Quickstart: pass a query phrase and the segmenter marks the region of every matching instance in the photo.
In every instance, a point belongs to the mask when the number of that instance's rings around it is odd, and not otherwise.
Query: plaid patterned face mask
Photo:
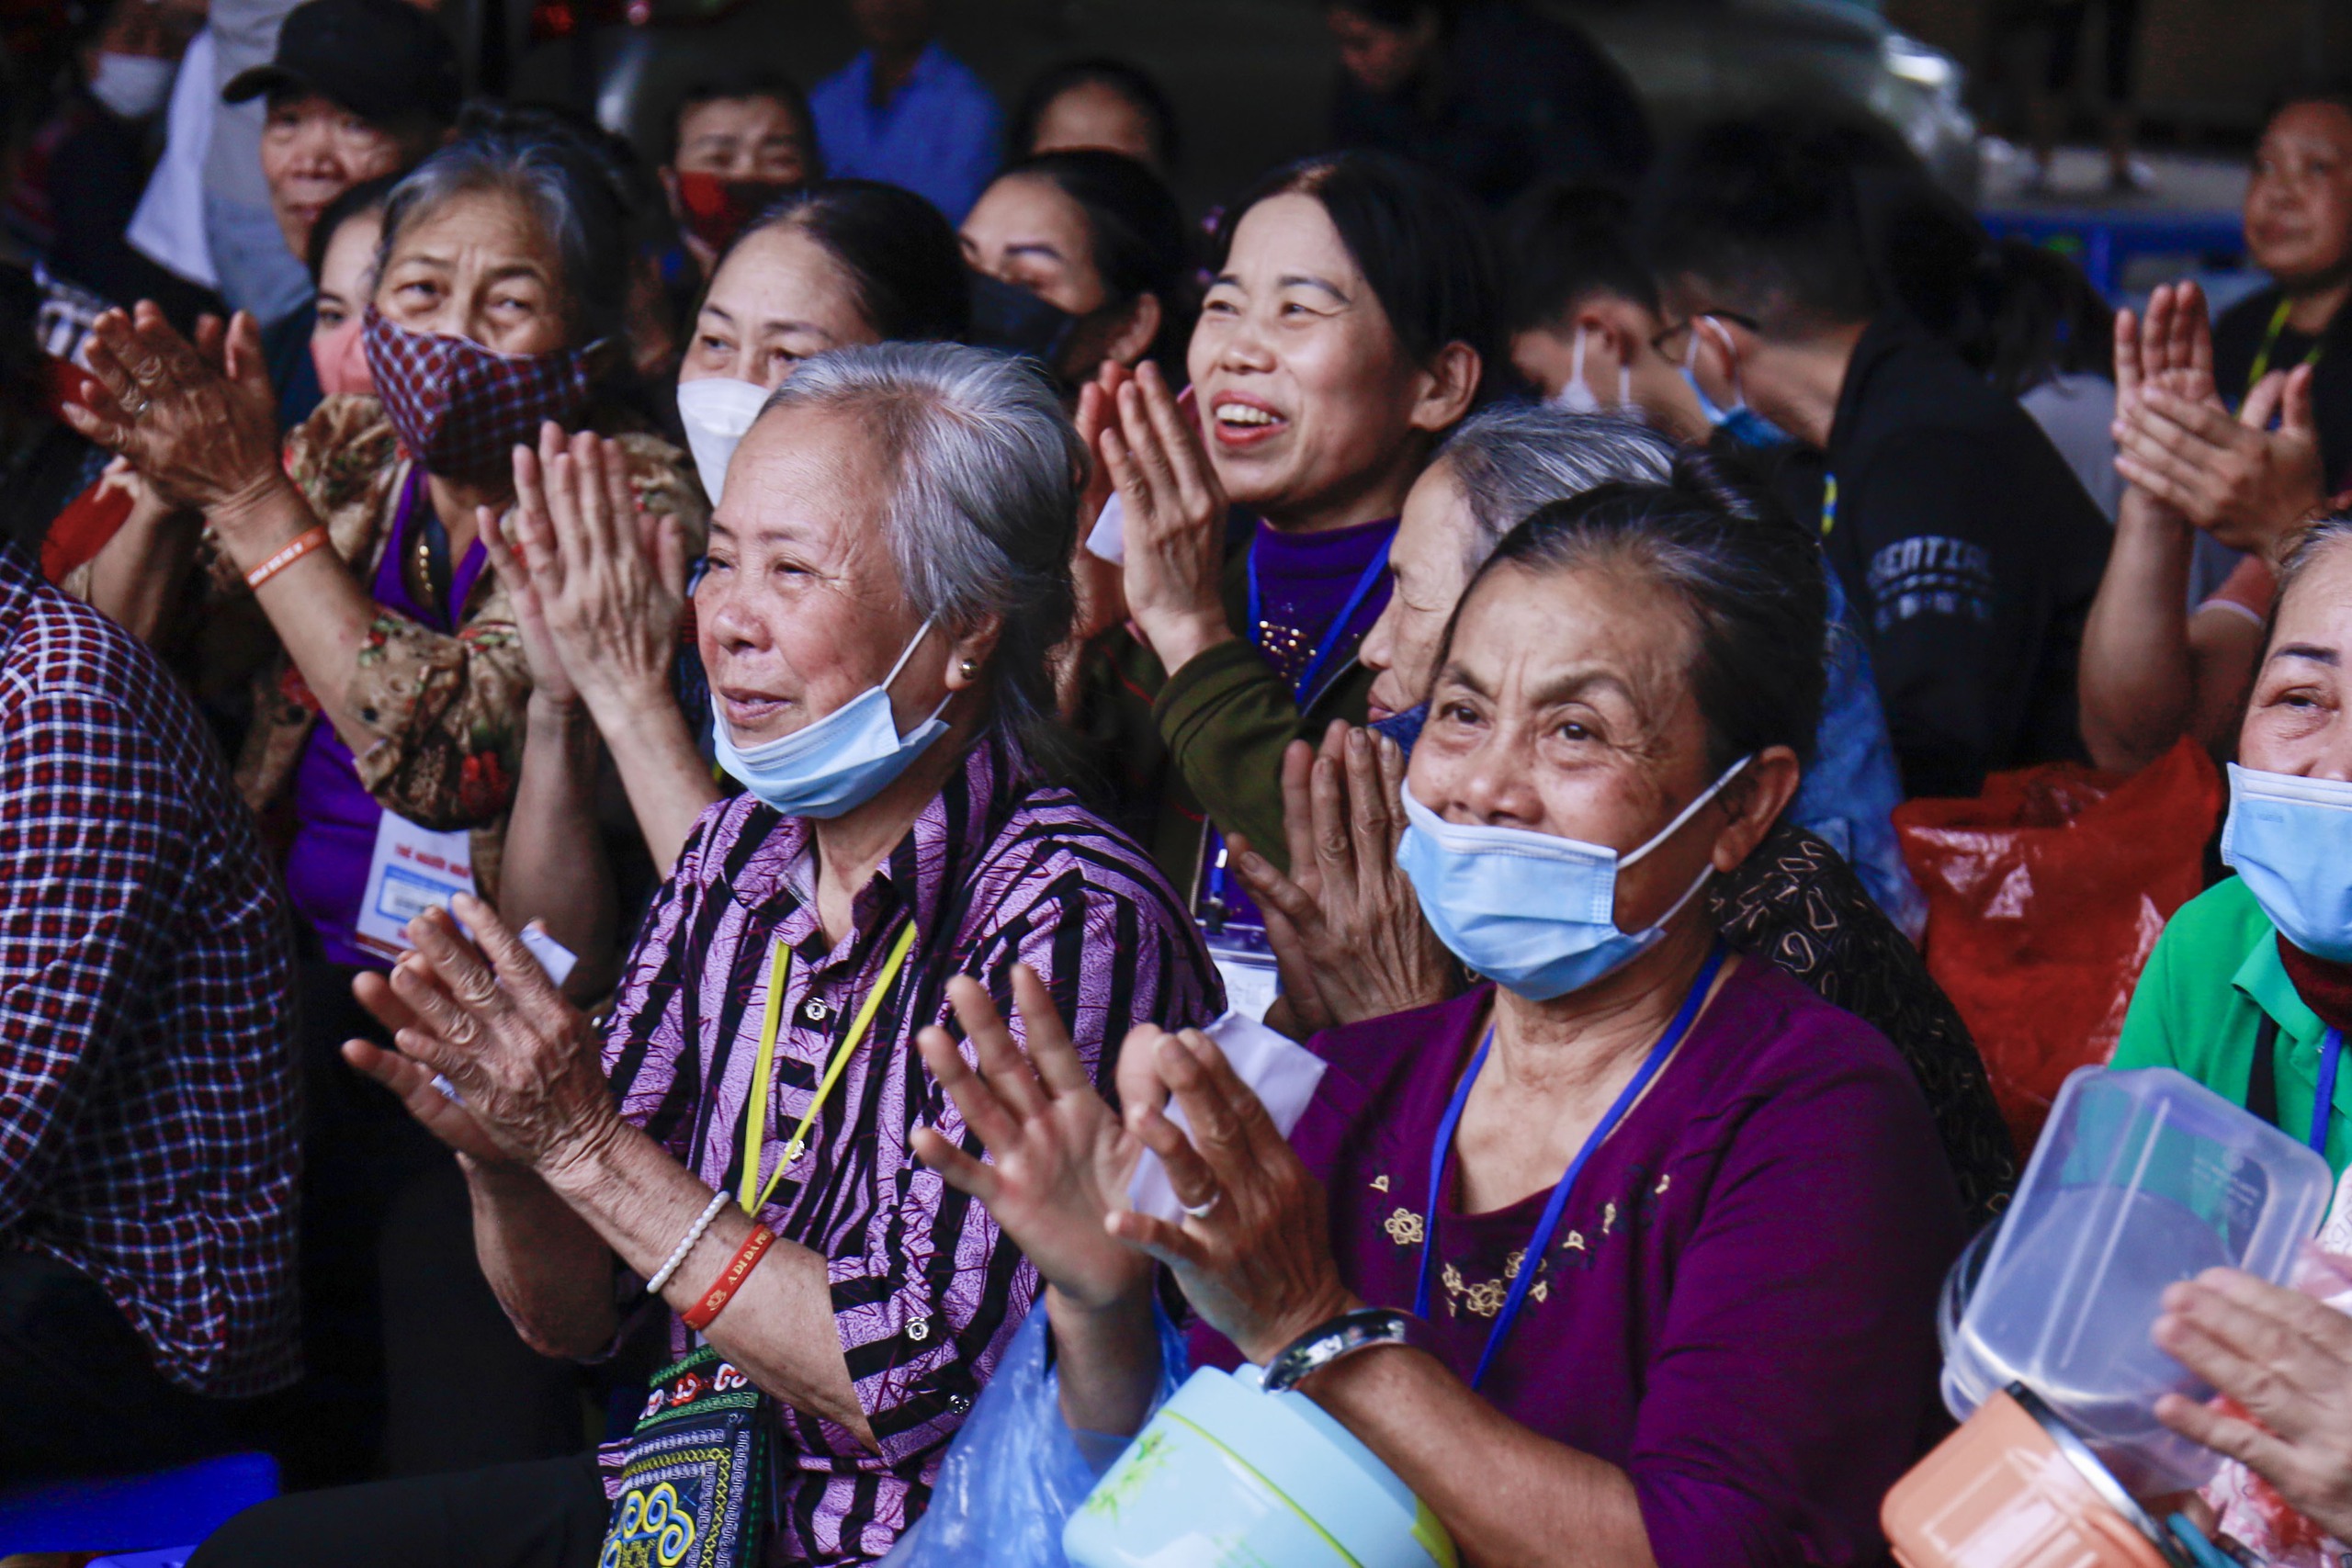
[[[514,445],[536,445],[543,420],[571,428],[584,412],[591,393],[586,348],[536,355],[501,355],[466,338],[413,333],[388,321],[371,306],[366,313],[365,349],[375,387],[403,449],[430,473],[456,479],[494,480],[507,472]]]

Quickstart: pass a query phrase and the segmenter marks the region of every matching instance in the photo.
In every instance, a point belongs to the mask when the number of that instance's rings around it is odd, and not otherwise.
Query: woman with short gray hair
[[[618,998],[601,1033],[564,1000],[493,908],[472,899],[423,917],[409,927],[418,951],[363,998],[399,1034],[399,1054],[355,1043],[349,1055],[465,1158],[481,1263],[506,1310],[546,1354],[590,1357],[607,1348],[636,1302],[615,1299],[616,1272],[670,1307],[673,1352],[637,1440],[608,1452],[622,1560],[654,1509],[683,1495],[699,1540],[727,1523],[666,1445],[707,1417],[748,1464],[774,1460],[780,1488],[734,1524],[763,1540],[770,1565],[878,1558],[922,1510],[939,1459],[1043,1285],[988,1209],[950,1193],[934,1158],[982,1150],[946,1089],[1014,1043],[1001,1033],[926,1064],[915,1038],[984,1008],[1069,1021],[1073,1073],[1050,1092],[1091,1095],[1116,1044],[1139,1022],[1206,1024],[1222,1008],[1213,967],[1181,902],[1140,849],[1040,776],[1031,749],[1048,699],[1042,656],[1069,617],[1076,447],[1042,377],[1021,363],[961,346],[883,345],[813,358],[771,400],[733,457],[694,608],[722,764],[745,792],[704,812],[639,936]],[[478,1507],[544,1522],[548,1562],[593,1562],[593,1535],[561,1536],[604,1506],[596,1465],[576,1461],[287,1501],[234,1521],[205,1550],[208,1565],[265,1561],[297,1538],[311,1561],[362,1561],[357,1545]],[[402,1562],[490,1562],[455,1542]],[[1110,1199],[1113,1174],[1090,1168],[1070,1178]]]

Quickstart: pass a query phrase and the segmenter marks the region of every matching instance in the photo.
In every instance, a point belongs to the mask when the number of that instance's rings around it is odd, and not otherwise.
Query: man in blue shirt
[[[845,68],[820,83],[809,97],[828,172],[834,176],[869,178],[899,185],[928,198],[954,223],[965,217],[999,165],[1003,115],[988,88],[971,70],[939,47],[933,0],[851,0],[854,18],[868,47]]]

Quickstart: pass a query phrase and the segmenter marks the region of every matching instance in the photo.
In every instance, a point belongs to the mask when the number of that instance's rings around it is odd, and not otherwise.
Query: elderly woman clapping
[[[512,496],[511,446],[551,421],[569,428],[628,428],[606,394],[627,299],[625,216],[613,177],[584,145],[557,138],[486,133],[442,149],[401,182],[388,200],[362,337],[376,394],[330,397],[281,449],[257,329],[248,318],[192,348],[149,308],[100,320],[89,358],[106,390],[76,426],[129,458],[164,498],[202,512],[213,627],[200,676],[216,689],[252,674],[253,715],[237,775],[249,804],[289,829],[286,879],[301,923],[302,1038],[310,1093],[305,1181],[313,1219],[305,1317],[310,1353],[325,1393],[382,1382],[374,1289],[379,1272],[423,1344],[477,1346],[524,1382],[545,1380],[479,1288],[445,1290],[443,1258],[464,1247],[465,1209],[449,1162],[383,1097],[354,1080],[335,1051],[367,1019],[349,1000],[352,979],[399,956],[409,914],[459,889],[493,891],[522,750],[529,680],[507,584],[489,564],[480,520]],[[577,1427],[565,1419],[524,1431],[523,1409],[563,1409],[572,1393],[503,1383],[489,1403],[514,1429],[466,1410],[483,1394],[458,1358],[435,1356],[385,1386],[403,1443],[395,1464],[437,1469],[453,1454],[548,1452]],[[632,498],[698,539],[705,510],[678,451],[650,434],[619,434]],[[357,1450],[342,1462],[368,1466],[369,1398],[322,1412],[322,1424]],[[413,1216],[430,1233],[380,1245],[390,1211]]]
[[[437,911],[413,925],[419,951],[366,997],[399,1031],[400,1055],[356,1044],[351,1055],[468,1157],[481,1261],[508,1312],[549,1352],[593,1355],[619,1327],[613,1269],[658,1283],[681,1356],[703,1337],[755,1389],[782,1478],[766,1562],[851,1562],[882,1554],[922,1506],[938,1458],[1040,1286],[990,1215],[915,1162],[910,1134],[923,1125],[976,1156],[979,1149],[913,1046],[916,1032],[947,1019],[950,977],[972,976],[999,1008],[1010,1007],[1017,964],[1040,982],[1030,1001],[1076,1021],[1060,1059],[1091,1081],[1105,1044],[1145,1021],[1205,1021],[1216,1011],[1215,975],[1180,902],[1140,851],[1039,776],[1051,696],[1044,659],[1069,615],[1078,448],[1042,375],[1020,362],[952,345],[881,345],[812,358],[775,396],[733,457],[695,605],[723,763],[746,792],[705,812],[647,921],[602,1041],[480,902],[458,903],[487,960]],[[296,1507],[308,1552],[402,1526],[413,1483]],[[590,1509],[598,1480],[585,1462],[533,1476],[448,1477],[448,1500],[494,1488],[514,1508]],[[229,1529],[228,1563],[277,1538],[266,1511]]]
[[[1029,1066],[1001,1049],[982,1050],[985,1080],[961,1072],[944,1034],[923,1044],[994,1158],[987,1168],[927,1137],[923,1157],[988,1202],[1049,1278],[1065,1416],[1094,1430],[1139,1415],[1158,1358],[1119,1309],[1150,1284],[1113,1242],[1168,1263],[1201,1316],[1194,1358],[1263,1362],[1352,1329],[1372,1346],[1329,1361],[1298,1385],[1399,1472],[1474,1562],[1707,1568],[1879,1562],[1878,1501],[1938,1423],[1933,1299],[1961,1235],[1956,1200],[1918,1089],[1884,1038],[1770,968],[1722,948],[1702,895],[1753,852],[1794,791],[1821,696],[1824,588],[1801,533],[1746,523],[1697,491],[1622,484],[1536,513],[1473,578],[1438,659],[1428,722],[1405,777],[1403,861],[1433,928],[1484,983],[1455,1001],[1318,1035],[1328,1072],[1288,1142],[1204,1036],[1138,1032],[1121,1056],[1125,1126],[1091,1097],[1040,1014],[1027,1020]],[[1186,1213],[1180,1225],[1087,1202],[1137,1140],[1161,1156]],[[1190,1141],[1159,1108],[1171,1091],[1199,1138]],[[987,1010],[967,992],[966,1026],[984,1033]]]

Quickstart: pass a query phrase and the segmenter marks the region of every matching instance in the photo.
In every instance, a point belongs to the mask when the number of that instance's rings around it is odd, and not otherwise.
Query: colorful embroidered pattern
[[[707,1346],[653,1378],[646,1406],[631,1442],[598,1568],[736,1568],[759,1562],[769,1523],[771,1439],[763,1396],[745,1375]]]

